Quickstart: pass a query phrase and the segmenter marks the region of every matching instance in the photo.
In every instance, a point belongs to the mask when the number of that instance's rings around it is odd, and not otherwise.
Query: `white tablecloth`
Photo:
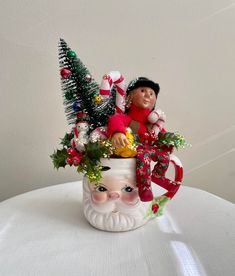
[[[199,275],[215,275],[234,276],[235,266],[235,209],[234,204],[200,190],[187,187],[182,187],[176,196],[167,206],[163,217],[155,219],[139,229],[130,232],[114,233],[100,231],[90,226],[83,216],[82,207],[82,187],[81,182],[74,182],[49,187],[24,194],[0,203],[0,275],[78,275],[85,276],[90,275],[111,276],[180,275],[194,276]]]

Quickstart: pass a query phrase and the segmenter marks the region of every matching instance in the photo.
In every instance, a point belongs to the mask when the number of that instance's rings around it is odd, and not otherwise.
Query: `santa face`
[[[91,182],[91,184],[85,176],[83,183],[84,187],[84,213],[88,221],[95,227],[103,230],[112,231],[125,231],[134,229],[146,223],[148,221],[145,217],[148,205],[140,201],[134,177],[130,175],[121,174],[117,175],[109,173],[103,173],[103,177],[99,183]]]

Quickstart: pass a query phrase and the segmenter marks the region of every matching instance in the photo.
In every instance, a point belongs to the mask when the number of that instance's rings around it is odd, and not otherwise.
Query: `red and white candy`
[[[156,135],[162,130],[163,126],[164,125],[166,120],[166,116],[164,112],[162,110],[155,108],[148,116],[148,121],[153,125],[152,129]]]
[[[115,87],[117,92],[116,95],[115,103],[116,107],[116,112],[119,113],[123,113],[125,110],[125,105],[126,87],[123,76],[120,72],[116,71],[111,71],[111,72],[103,77],[100,88],[100,95],[104,98],[109,97],[111,93],[111,89],[114,84]]]

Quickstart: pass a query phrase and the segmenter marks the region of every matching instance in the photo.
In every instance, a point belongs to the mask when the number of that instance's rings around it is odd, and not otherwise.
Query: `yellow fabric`
[[[127,158],[128,157],[135,157],[137,153],[135,148],[134,145],[134,137],[130,132],[126,132],[125,134],[127,138],[129,143],[125,147],[121,148],[119,148],[115,149],[115,154],[119,156]]]

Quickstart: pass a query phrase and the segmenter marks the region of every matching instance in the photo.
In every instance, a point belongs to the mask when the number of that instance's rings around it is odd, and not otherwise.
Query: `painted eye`
[[[121,190],[124,192],[125,192],[129,193],[133,191],[133,188],[130,186],[126,186]]]
[[[104,192],[108,190],[103,186],[97,186],[95,190],[98,192]]]
[[[144,89],[141,89],[142,94],[144,91]]]

